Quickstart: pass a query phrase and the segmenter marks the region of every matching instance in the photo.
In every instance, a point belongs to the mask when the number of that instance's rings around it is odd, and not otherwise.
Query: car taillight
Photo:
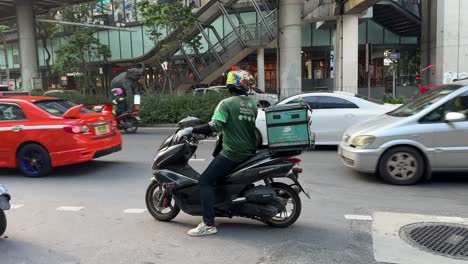
[[[293,163],[297,165],[301,163],[302,160],[298,158],[292,157],[288,158],[286,160]]]
[[[65,126],[64,129],[66,132],[76,134],[85,133],[89,133],[89,127],[85,125],[79,126],[81,125],[72,125],[70,126]]]
[[[112,123],[112,127],[114,130],[117,126],[117,121],[116,120],[112,120],[112,121],[111,125]]]

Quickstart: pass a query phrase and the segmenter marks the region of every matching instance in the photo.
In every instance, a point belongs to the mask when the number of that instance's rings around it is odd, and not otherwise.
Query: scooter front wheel
[[[154,181],[148,186],[146,193],[146,205],[148,210],[153,217],[159,221],[167,222],[171,220],[176,217],[180,213],[180,209],[171,195],[166,195],[163,197],[164,192],[162,186],[158,182]]]
[[[7,225],[6,215],[5,215],[4,211],[0,209],[0,235],[1,237],[4,233],[6,229]]]

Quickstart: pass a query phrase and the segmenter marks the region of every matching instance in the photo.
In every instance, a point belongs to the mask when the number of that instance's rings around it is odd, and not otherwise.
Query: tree
[[[9,30],[11,28],[8,26],[4,25],[0,25],[0,42],[3,46],[6,42],[5,37],[5,31]],[[4,56],[7,79],[7,82],[9,82],[9,71],[8,60],[8,56],[6,51],[6,47],[4,47]],[[0,80],[1,82],[1,78]]]
[[[150,28],[149,33],[150,38],[154,41],[155,46],[159,51],[157,57],[157,61],[163,62],[167,62],[167,68],[171,68],[174,56],[182,42],[191,49],[199,49],[201,45],[201,37],[197,37],[190,39],[181,38],[180,35],[176,34],[170,35],[174,32],[181,32],[185,29],[194,25],[196,21],[196,15],[192,12],[192,8],[184,5],[181,0],[163,1],[157,4],[151,3],[147,0],[144,0],[138,3],[139,11],[140,9],[143,24]]]
[[[51,53],[48,47],[48,40],[56,35],[60,30],[59,26],[55,24],[46,23],[42,23],[38,22],[40,23],[36,23],[36,37],[41,40],[42,44],[43,47],[46,53],[46,57],[45,59],[47,72],[46,70],[46,78],[48,84],[50,81],[52,70],[50,63],[51,57]],[[49,19],[54,17],[55,16],[55,12],[51,12],[48,17]]]
[[[66,44],[57,50],[57,58],[54,65],[54,71],[64,73],[74,73],[77,78],[80,82],[82,88],[86,93],[88,88],[95,88],[95,74],[91,71],[90,64],[95,61],[107,62],[111,56],[111,52],[108,46],[100,43],[93,35],[93,31],[86,29],[81,29],[72,34],[68,39]]]
[[[72,5],[65,7],[59,9],[58,14],[60,15],[61,19],[65,21],[72,22],[89,23],[94,22],[93,11],[98,1],[92,1],[92,2],[76,5]],[[82,28],[77,26],[72,26],[66,25],[68,26],[63,26],[63,32],[73,32]]]

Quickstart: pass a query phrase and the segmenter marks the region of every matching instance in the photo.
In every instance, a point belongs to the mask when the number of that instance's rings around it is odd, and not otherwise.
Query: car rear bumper
[[[358,171],[369,173],[375,173],[380,155],[380,151],[377,149],[358,149],[348,146],[341,142],[338,149],[338,153],[341,157],[343,162],[346,166]]]
[[[110,154],[122,150],[122,141],[120,132],[116,131],[110,135],[95,139],[83,141],[78,141],[72,149],[68,150],[51,153],[50,154],[53,166],[60,166],[84,162]]]
[[[112,153],[117,152],[121,150],[123,150],[122,149],[121,145],[117,145],[119,146],[116,146],[101,150],[95,152],[93,159],[94,159],[111,154]]]

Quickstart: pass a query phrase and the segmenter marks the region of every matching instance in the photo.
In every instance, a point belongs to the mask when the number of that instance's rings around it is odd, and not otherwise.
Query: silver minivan
[[[358,171],[373,173],[377,172],[385,181],[392,184],[403,185],[413,184],[419,181],[424,176],[429,177],[433,171],[468,171],[468,81],[461,81],[433,89],[421,96],[388,113],[358,124],[348,129],[344,135],[338,151],[345,165]]]

